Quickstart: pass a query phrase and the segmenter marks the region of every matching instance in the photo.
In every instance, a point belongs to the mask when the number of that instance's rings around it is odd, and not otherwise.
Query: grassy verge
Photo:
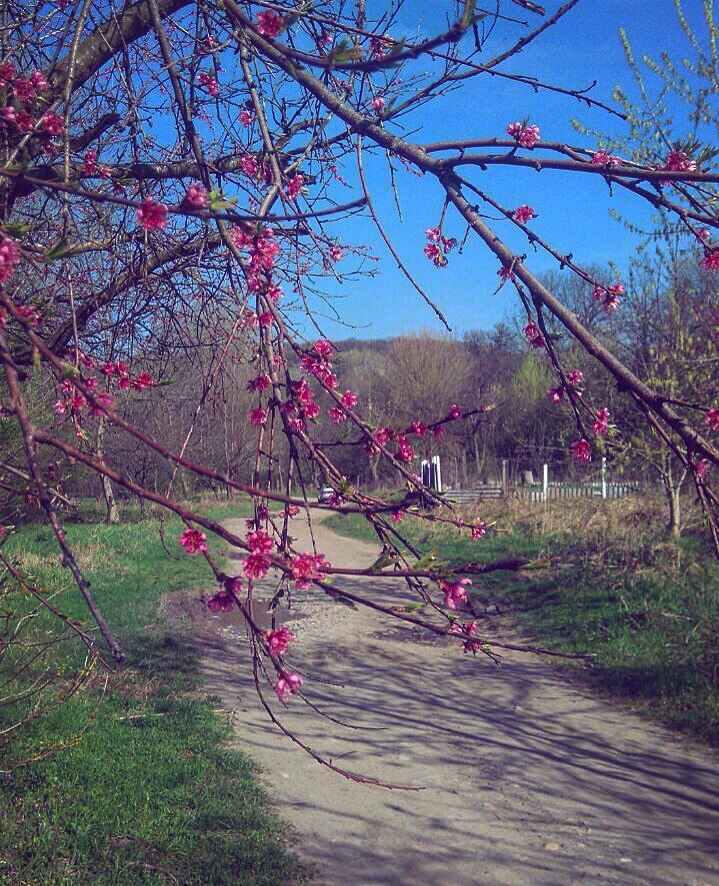
[[[98,669],[72,699],[20,730],[0,762],[0,769],[11,769],[13,763],[67,742],[69,748],[0,777],[0,882],[40,883],[182,883],[285,884],[302,880],[302,872],[283,844],[282,823],[269,813],[252,763],[244,753],[228,748],[230,733],[201,692],[196,659],[189,636],[182,636],[160,616],[161,600],[166,593],[199,587],[210,578],[203,559],[185,556],[176,544],[182,526],[173,519],[164,524],[168,555],[159,538],[156,520],[111,526],[79,524],[67,526],[69,539],[87,570],[99,605],[128,652],[128,664],[110,679],[100,708],[104,679]],[[84,619],[86,614],[60,565],[48,528],[31,524],[21,529],[4,547],[39,585],[62,588],[53,602],[66,613]],[[0,729],[49,699],[83,664],[83,647],[74,640],[57,644],[8,688],[31,683],[42,672],[56,675],[54,686],[28,701],[0,708]],[[41,614],[26,637],[36,639],[58,626]],[[29,606],[18,592],[6,593],[0,608]],[[5,661],[3,671],[10,674],[12,661]]]
[[[546,507],[522,502],[483,510],[484,519],[495,519],[502,532],[474,542],[456,530],[409,518],[400,527],[417,546],[458,564],[471,560],[487,562],[509,556],[557,556],[551,568],[521,574],[495,573],[474,579],[474,597],[510,614],[526,633],[549,648],[595,654],[595,660],[578,670],[592,685],[627,703],[644,714],[719,747],[719,567],[699,537],[690,536],[676,543],[663,535],[663,517],[656,502],[626,501],[598,503],[587,501],[559,502]],[[365,519],[334,518],[331,525],[339,532],[367,539],[375,537]]]

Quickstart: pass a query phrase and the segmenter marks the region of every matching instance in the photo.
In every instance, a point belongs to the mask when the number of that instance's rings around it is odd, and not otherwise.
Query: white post
[[[507,459],[502,459],[501,467],[502,473],[501,483],[502,485],[502,492],[505,497],[508,493],[508,463]]]
[[[441,467],[439,454],[432,457],[431,461],[435,465],[436,469],[436,491],[440,493],[442,492],[442,488]]]
[[[548,464],[545,463],[543,466],[542,494],[542,500],[547,502],[548,496]]]
[[[601,496],[603,500],[607,499],[606,467],[606,457],[602,457],[601,464]]]

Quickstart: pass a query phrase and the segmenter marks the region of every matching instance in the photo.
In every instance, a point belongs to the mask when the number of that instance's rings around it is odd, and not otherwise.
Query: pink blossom
[[[595,420],[592,426],[593,435],[602,437],[606,435],[608,431],[610,418],[610,412],[605,406],[596,412],[595,416]]]
[[[462,409],[456,404],[451,404],[448,414],[450,419],[454,420],[458,420],[462,418],[463,414]]]
[[[14,122],[20,132],[27,133],[33,130],[36,122],[34,117],[24,110],[17,110],[14,116]]]
[[[37,91],[32,79],[15,78],[12,92],[22,103],[27,103],[33,100]]]
[[[719,431],[719,408],[710,408],[706,413],[705,421],[712,431]]]
[[[582,383],[583,377],[583,373],[580,369],[575,369],[567,373],[566,377],[568,383],[574,387],[578,387]]]
[[[596,299],[601,302],[606,311],[615,311],[619,306],[619,297],[624,295],[625,291],[621,282],[617,281],[608,287],[598,285],[594,287],[593,294]]]
[[[0,283],[4,283],[12,274],[20,258],[20,252],[18,246],[12,238],[4,235],[0,235]]]
[[[313,580],[320,580],[324,578],[323,570],[330,566],[326,561],[323,554],[314,555],[308,552],[302,552],[292,560],[290,568],[298,589],[309,589]]]
[[[506,133],[515,139],[521,147],[531,149],[540,140],[540,129],[534,124],[527,124],[516,121],[506,127]]]
[[[43,116],[41,123],[43,131],[50,135],[60,136],[64,131],[64,121],[62,117],[52,112],[49,112]]]
[[[621,158],[612,155],[603,149],[600,149],[593,153],[591,161],[593,165],[599,165],[611,167],[621,164]]]
[[[160,230],[165,228],[168,222],[167,215],[167,206],[150,198],[145,198],[137,212],[137,219],[141,227],[148,231]]]
[[[321,357],[327,358],[333,355],[335,349],[333,344],[327,339],[318,339],[312,346],[313,352]]]
[[[283,21],[282,17],[272,10],[263,10],[257,14],[257,30],[261,35],[273,38],[277,37],[282,29]]]
[[[405,516],[405,512],[400,509],[391,512],[391,520],[397,523],[402,522]]]
[[[557,404],[563,401],[564,395],[564,390],[561,386],[547,391],[547,395],[551,402]]]
[[[16,118],[16,108],[10,106],[0,108],[0,125],[9,124],[15,124]]]
[[[427,431],[427,427],[422,421],[416,421],[409,425],[406,433],[411,433],[416,435],[421,438],[425,437]]]
[[[3,85],[12,83],[16,76],[16,72],[14,64],[9,61],[0,62],[0,81]]]
[[[696,170],[697,166],[696,162],[690,159],[686,153],[674,149],[669,151],[664,164],[660,169],[671,171],[690,172]]]
[[[95,398],[95,402],[91,403],[89,412],[92,417],[98,417],[106,415],[107,410],[112,408],[114,404],[114,400],[111,394],[106,391],[99,391]]]
[[[399,462],[410,462],[414,459],[415,455],[414,451],[406,436],[404,435],[397,435],[397,449],[395,456]]]
[[[487,526],[486,522],[482,520],[479,520],[472,524],[471,531],[471,537],[476,540],[481,538],[485,535],[487,530]]]
[[[252,553],[268,554],[271,553],[274,547],[274,542],[267,532],[263,530],[258,530],[253,532],[248,533],[245,540],[249,548]]]
[[[290,699],[292,695],[298,692],[303,684],[303,680],[299,675],[292,673],[282,672],[282,676],[277,681],[275,685],[274,690],[279,700],[285,704]]]
[[[210,204],[209,193],[200,183],[193,183],[187,189],[181,205],[183,209],[194,211],[204,210],[208,208]]]
[[[713,271],[719,270],[719,248],[714,248],[705,251],[704,257],[702,261],[702,266],[706,269]]]
[[[341,423],[347,419],[347,415],[339,406],[334,406],[329,409],[327,414],[330,419],[333,423]]]
[[[300,194],[305,182],[303,175],[298,173],[288,179],[286,189],[286,195],[288,199],[295,200]]]
[[[240,168],[244,174],[251,178],[255,178],[259,170],[258,164],[254,157],[248,154],[244,154],[240,159]]]
[[[591,449],[590,445],[586,439],[583,438],[571,444],[571,451],[575,460],[580,463],[589,463],[592,459]]]
[[[512,218],[517,222],[523,224],[535,217],[535,213],[533,208],[525,204],[522,204],[512,212]]]
[[[261,579],[266,576],[271,564],[270,560],[265,554],[252,552],[242,563],[242,567],[244,575],[249,578],[256,579]]]
[[[206,600],[206,604],[211,611],[216,612],[229,612],[233,610],[235,603],[235,601],[231,594],[226,591],[219,591],[219,592],[210,597]]]
[[[201,71],[198,77],[198,85],[205,88],[210,95],[214,97],[219,97],[220,93],[220,86],[215,76],[211,73]]]
[[[269,651],[273,654],[278,655],[282,655],[287,651],[289,644],[295,637],[294,633],[285,627],[280,627],[279,629],[268,631],[265,635]]]
[[[35,70],[30,77],[30,82],[35,90],[39,92],[48,88],[48,82],[42,72]]]
[[[357,394],[350,390],[345,390],[342,396],[342,401],[344,406],[349,409],[354,408],[358,402],[358,398]]]
[[[439,582],[439,586],[444,594],[444,604],[448,609],[453,610],[468,603],[468,596],[466,586],[472,584],[471,579],[464,578],[452,583],[443,580]]]
[[[262,393],[271,387],[271,379],[266,374],[262,374],[248,381],[246,386],[248,390]]]
[[[142,391],[151,387],[154,383],[152,377],[149,373],[144,372],[137,375],[132,382],[132,385],[135,390]]]
[[[522,331],[529,344],[535,349],[539,349],[547,347],[543,335],[539,329],[533,321],[530,321],[523,329]]]
[[[445,428],[440,425],[435,425],[432,429],[433,436],[437,439],[445,436]]]
[[[250,110],[245,108],[240,113],[238,118],[241,125],[245,127],[249,127],[252,123],[254,118],[253,114]]]
[[[424,248],[423,251],[426,256],[436,267],[443,268],[448,264],[446,257],[442,252],[439,246],[435,243],[427,243]]]
[[[179,542],[187,554],[194,555],[207,550],[206,535],[198,530],[190,528],[186,528],[180,537]]]
[[[711,464],[709,460],[705,458],[703,458],[696,462],[693,466],[695,474],[698,480],[705,481],[711,469]]]
[[[249,410],[248,414],[250,423],[256,426],[261,426],[265,424],[268,416],[266,410],[260,407]]]
[[[379,96],[372,99],[371,104],[374,110],[379,114],[381,113],[385,105],[385,101],[383,97]]]

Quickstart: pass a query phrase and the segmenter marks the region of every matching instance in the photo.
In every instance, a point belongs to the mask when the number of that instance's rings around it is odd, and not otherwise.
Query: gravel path
[[[389,790],[350,782],[320,766],[270,725],[254,694],[243,629],[231,615],[212,615],[198,602],[188,607],[203,648],[203,666],[209,691],[223,699],[242,745],[266,770],[266,779],[280,814],[298,830],[298,853],[318,869],[317,882],[331,886],[375,884],[488,884],[572,884],[582,881],[634,884],[719,884],[719,799],[716,758],[570,684],[549,664],[529,655],[509,654],[501,668],[463,654],[451,644],[393,626],[368,611],[353,611],[316,595],[301,607],[295,624],[297,661],[305,673],[307,697],[338,718],[367,728],[355,730],[332,724],[295,699],[283,715],[286,723],[314,748],[346,768],[387,781],[424,787],[420,792]],[[375,547],[339,536],[316,523],[317,547],[333,562],[366,567],[377,557]],[[346,581],[347,589],[361,589],[387,601],[397,592],[374,578]],[[297,528],[300,549],[310,549],[306,530]]]

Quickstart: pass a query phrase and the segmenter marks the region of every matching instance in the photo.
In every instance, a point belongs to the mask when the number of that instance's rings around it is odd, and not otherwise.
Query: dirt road
[[[192,613],[203,647],[204,670],[209,691],[220,696],[230,711],[242,745],[266,770],[266,779],[279,811],[298,830],[298,853],[319,868],[317,882],[334,886],[376,884],[491,884],[572,884],[582,881],[633,884],[719,884],[719,790],[717,757],[685,746],[681,740],[569,684],[550,664],[527,655],[508,655],[501,669],[461,653],[454,644],[424,638],[364,611],[355,612],[316,595],[298,610],[296,649],[311,700],[340,719],[371,729],[351,730],[328,722],[294,699],[285,715],[286,723],[316,749],[343,766],[385,780],[425,787],[421,792],[392,791],[348,782],[317,764],[271,726],[259,706],[248,671],[244,629],[228,616],[212,616],[198,603]],[[331,562],[368,566],[377,554],[372,546],[337,536],[321,525],[316,528],[318,547]],[[394,592],[374,579],[347,582],[348,590],[372,581],[374,591],[389,600]],[[309,549],[306,532],[299,528],[300,549]]]

